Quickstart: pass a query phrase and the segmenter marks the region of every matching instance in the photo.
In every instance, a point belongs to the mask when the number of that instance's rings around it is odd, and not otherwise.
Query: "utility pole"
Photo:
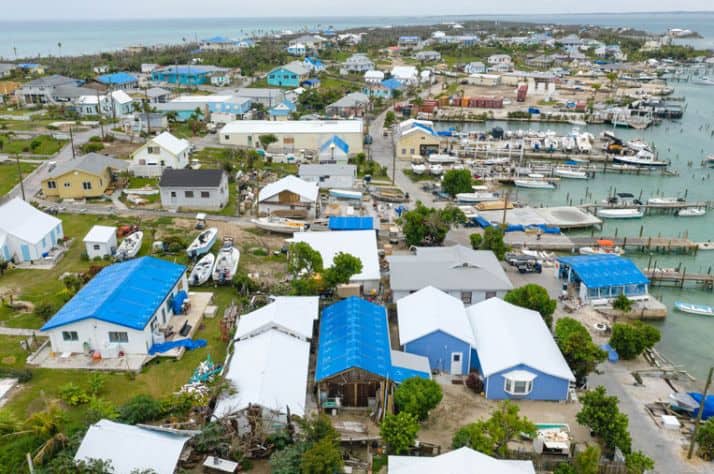
[[[71,125],[69,128],[70,139],[71,145],[72,159],[76,158],[76,154],[74,142],[73,137],[73,129]]]
[[[714,373],[714,366],[709,371],[706,384],[703,392],[695,425],[690,442],[687,458],[691,459],[693,452],[698,432],[701,422],[708,391],[712,381],[712,377]]]
[[[99,121],[101,134],[101,139],[104,140],[104,129],[102,121],[102,117],[101,104],[99,92],[100,91],[96,90],[97,108],[97,112],[99,117]]]
[[[504,201],[504,205],[502,221],[502,226],[505,227],[506,225],[506,221],[507,211],[510,195],[510,190],[508,190],[505,195]]]
[[[149,135],[149,137],[151,133],[149,112],[150,105],[148,95],[148,90],[145,86],[144,90],[145,100],[143,105],[145,118],[147,127],[147,135]]]
[[[23,201],[25,201],[25,194],[22,171],[19,158],[19,154],[16,154],[16,161],[19,179],[19,182]]]

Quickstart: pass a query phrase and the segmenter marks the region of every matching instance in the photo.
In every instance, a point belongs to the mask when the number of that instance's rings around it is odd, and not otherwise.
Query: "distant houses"
[[[99,83],[103,84],[112,89],[118,88],[122,89],[129,88],[134,88],[138,87],[138,79],[135,75],[125,72],[115,72],[117,73],[112,73],[100,75],[96,79]]]
[[[428,51],[420,51],[414,54],[414,58],[419,61],[428,62],[433,62],[441,60],[441,55],[439,52],[430,50]]]
[[[20,198],[16,197],[0,205],[0,256],[5,261],[19,263],[29,263],[42,260],[64,237],[62,221],[37,209]]]
[[[375,65],[373,61],[369,59],[368,55],[361,53],[355,53],[346,60],[342,65],[341,70],[345,73],[362,73],[367,71],[374,70]]]
[[[360,92],[353,92],[346,95],[340,99],[326,106],[325,111],[326,115],[331,116],[337,116],[345,118],[361,117],[365,114],[369,107],[370,101],[368,96]]]
[[[224,123],[241,118],[252,109],[252,101],[248,98],[235,96],[230,94],[216,94],[214,95],[183,95],[164,103],[156,104],[157,110],[167,114],[172,111],[176,120],[182,122],[187,120],[197,114],[201,119]]]
[[[317,183],[320,188],[350,189],[354,186],[357,176],[356,166],[349,164],[301,164],[299,168],[298,175],[302,180]]]
[[[165,168],[159,182],[160,195],[162,207],[169,209],[185,209],[218,211],[224,208],[229,200],[228,177],[225,171],[217,169],[179,169]]]
[[[81,80],[76,79],[60,75],[49,75],[51,76],[41,77],[24,83],[20,88],[14,92],[19,101],[24,105],[52,104],[58,102],[62,94],[57,94],[58,89],[70,87],[76,88],[83,84]]]
[[[164,169],[169,168],[178,169],[182,169],[188,166],[190,150],[191,144],[186,140],[177,138],[168,132],[164,132],[159,135],[149,140],[131,155],[131,162],[128,170],[136,176],[149,177],[157,177],[162,175]]]

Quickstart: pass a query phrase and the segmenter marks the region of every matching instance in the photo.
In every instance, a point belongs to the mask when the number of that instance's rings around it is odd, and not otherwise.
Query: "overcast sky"
[[[264,0],[258,1],[236,0],[124,0],[120,1],[104,0],[27,0],[23,2],[12,2],[12,8],[2,8],[1,20],[27,19],[152,18],[187,17],[321,16],[405,16],[514,13],[564,13],[661,11],[714,10],[713,0],[601,0],[594,2],[566,0],[503,0],[496,2],[479,0],[349,0]]]

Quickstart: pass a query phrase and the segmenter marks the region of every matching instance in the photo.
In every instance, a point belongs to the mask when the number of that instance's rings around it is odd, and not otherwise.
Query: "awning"
[[[523,381],[530,382],[534,380],[537,376],[537,375],[531,372],[523,370],[515,370],[504,374],[503,375],[504,378],[514,381]]]

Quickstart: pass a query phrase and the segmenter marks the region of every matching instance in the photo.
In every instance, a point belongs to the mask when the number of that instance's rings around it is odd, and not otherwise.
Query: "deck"
[[[205,313],[213,298],[213,293],[209,292],[189,292],[190,309],[183,315],[173,316],[169,322],[171,327],[176,331],[174,335],[166,339],[166,342],[183,339],[191,339],[199,329]],[[156,354],[157,357],[172,357],[178,359],[182,357],[186,350],[185,348],[175,348],[163,353]],[[177,331],[186,323],[192,327],[186,336],[179,335]]]
[[[705,274],[693,273],[687,273],[686,268],[679,271],[660,269],[647,269],[643,272],[650,280],[652,285],[665,285],[683,288],[686,283],[692,283],[700,285],[711,291],[714,290],[714,276],[710,273]]]

